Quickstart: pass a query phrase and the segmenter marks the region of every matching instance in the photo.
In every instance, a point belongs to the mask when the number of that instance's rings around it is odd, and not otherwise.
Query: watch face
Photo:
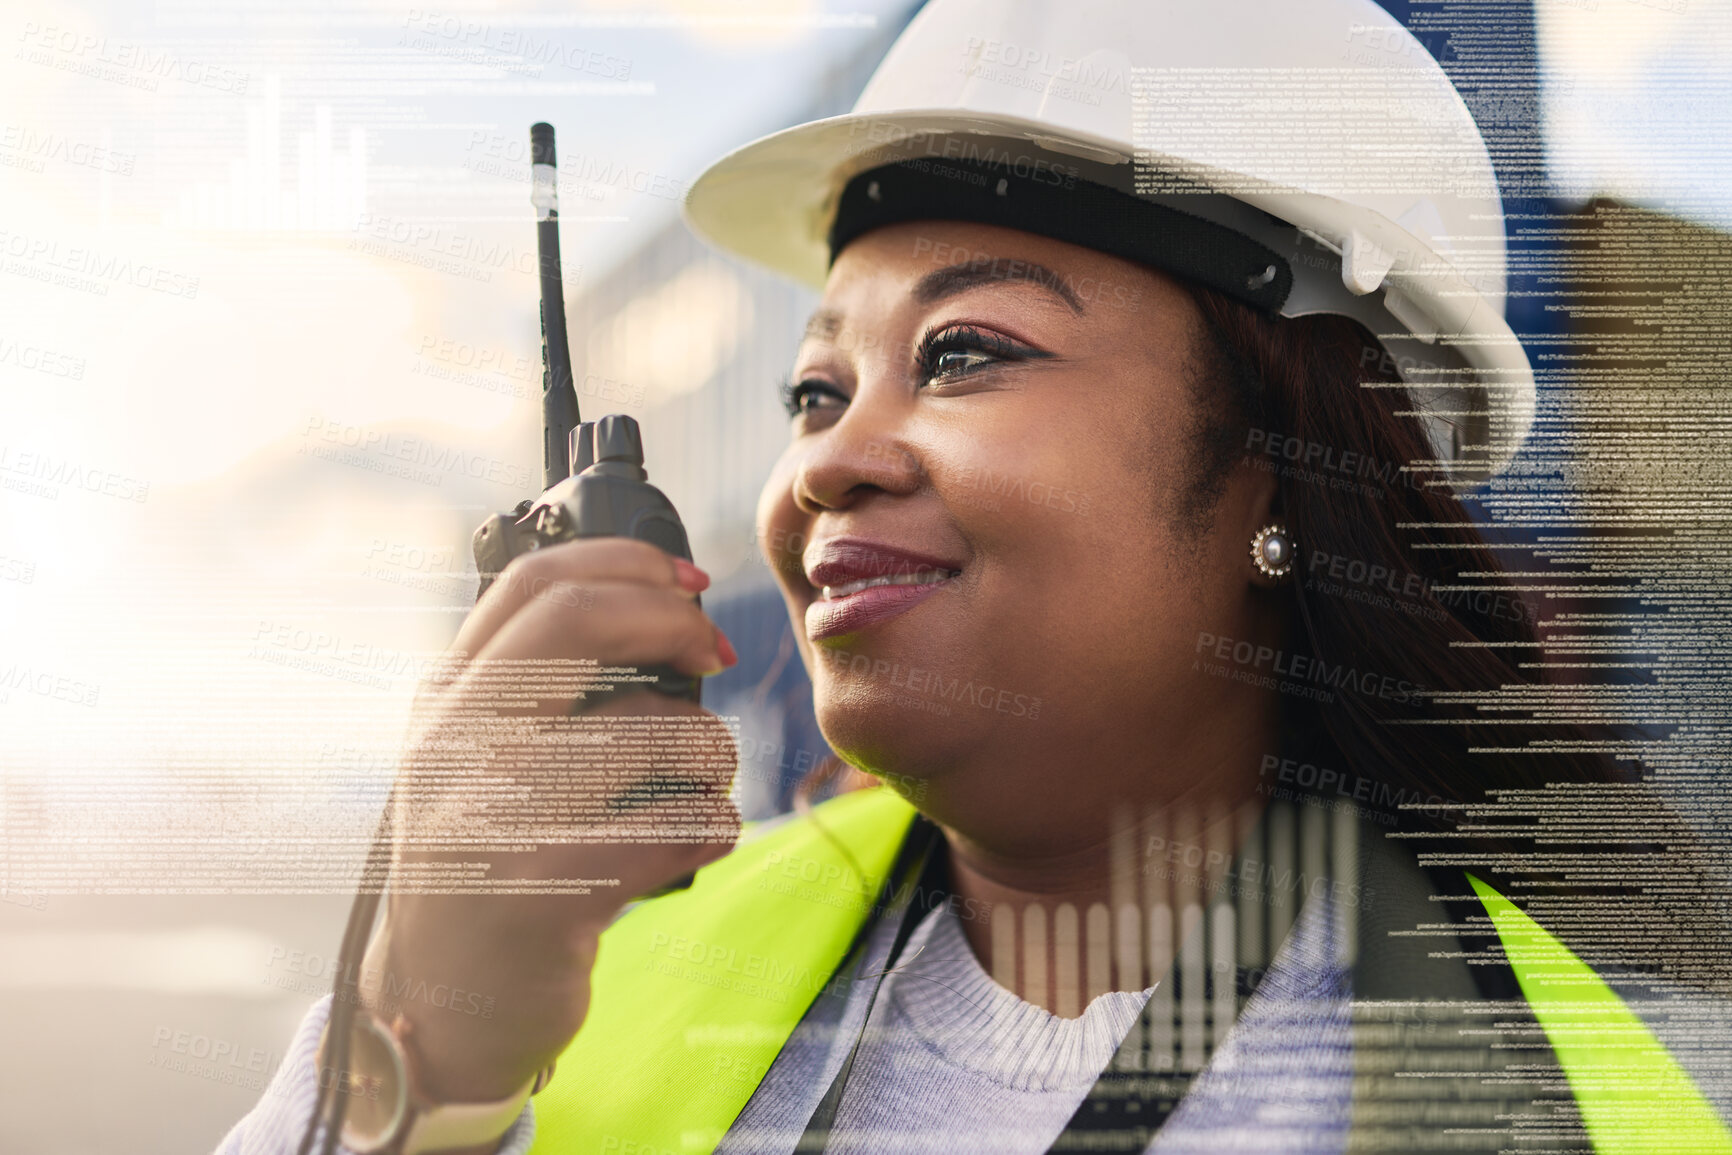
[[[400,1049],[385,1027],[369,1014],[362,1013],[355,1022],[351,1042],[350,1070],[337,1081],[337,1092],[348,1096],[342,1137],[344,1145],[361,1154],[384,1147],[396,1138],[408,1109],[408,1086]]]

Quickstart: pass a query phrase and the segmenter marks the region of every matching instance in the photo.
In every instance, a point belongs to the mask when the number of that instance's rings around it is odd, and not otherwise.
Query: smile
[[[963,570],[964,556],[853,536],[817,540],[809,545],[804,559],[806,578],[815,597],[806,607],[805,623],[808,638],[814,641],[849,634],[898,616],[945,589]]]
[[[958,575],[960,571],[948,570],[929,570],[916,573],[890,575],[867,578],[835,586],[822,586],[819,599],[826,601],[836,601],[871,588],[894,585],[932,585],[946,581]]]

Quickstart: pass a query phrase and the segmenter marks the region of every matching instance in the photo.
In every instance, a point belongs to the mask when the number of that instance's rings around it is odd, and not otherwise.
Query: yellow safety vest
[[[530,1155],[687,1155],[711,1151],[735,1120],[817,994],[830,982],[868,912],[914,817],[914,809],[887,788],[846,794],[742,844],[732,854],[700,871],[690,889],[641,904],[606,930],[593,974],[589,1017],[561,1058],[554,1082],[535,1099],[536,1138]],[[1471,878],[1504,946],[1518,981],[1566,1073],[1596,1151],[1603,1155],[1672,1152],[1732,1152],[1732,1134],[1682,1069],[1616,994],[1571,952],[1485,883]]]

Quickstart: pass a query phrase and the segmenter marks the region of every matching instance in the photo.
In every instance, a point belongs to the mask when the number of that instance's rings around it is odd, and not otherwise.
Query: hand
[[[597,938],[623,904],[725,855],[737,838],[740,817],[726,796],[736,757],[732,737],[716,716],[696,705],[646,690],[626,693],[573,716],[575,689],[600,668],[665,664],[687,674],[715,674],[734,661],[731,647],[694,601],[709,579],[651,545],[622,537],[564,543],[515,559],[498,578],[461,628],[449,663],[423,687],[395,795],[392,887],[385,922],[358,975],[364,1000],[409,1017],[424,1091],[441,1101],[485,1101],[509,1096],[562,1051],[585,1018]]]

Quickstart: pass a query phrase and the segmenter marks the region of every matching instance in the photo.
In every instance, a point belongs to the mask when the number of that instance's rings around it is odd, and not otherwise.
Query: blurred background
[[[706,601],[743,661],[706,688],[706,705],[741,722],[741,808],[760,818],[787,808],[795,780],[826,756],[782,605],[752,537],[756,494],[787,433],[776,392],[814,298],[704,248],[679,221],[680,197],[706,162],[762,133],[847,109],[889,43],[918,7],[907,0],[594,0],[421,9],[385,0],[176,0],[20,3],[0,15],[0,1017],[0,1151],[38,1153],[207,1151],[256,1098],[307,1006],[328,989],[357,846],[383,798],[416,676],[449,641],[475,595],[469,537],[480,520],[539,490],[539,349],[527,126],[545,118],[559,130],[563,248],[576,378],[585,415],[624,411],[642,422],[651,479],[672,497],[716,586]],[[1636,331],[1582,305],[1616,284],[1707,282],[1686,304],[1698,328],[1645,334],[1656,357],[1720,348],[1732,208],[1732,0],[1388,4],[1453,73],[1487,134],[1511,203],[1512,317],[1532,348]],[[1552,378],[1547,404],[1592,408],[1592,397]],[[1511,524],[1511,545],[1560,556],[1533,532]],[[1624,481],[1617,492],[1642,521],[1650,494]],[[1725,449],[1699,444],[1710,476],[1725,477]],[[1580,495],[1580,472],[1551,484]]]

